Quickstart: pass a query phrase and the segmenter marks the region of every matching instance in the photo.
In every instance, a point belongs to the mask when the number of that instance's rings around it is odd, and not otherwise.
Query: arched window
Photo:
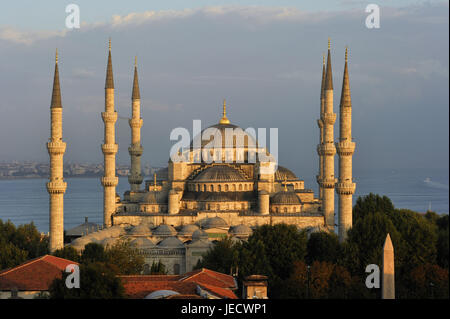
[[[197,186],[197,191],[200,192],[200,188],[201,188],[199,184]]]
[[[232,190],[235,191],[236,191],[236,186],[234,183],[232,186]]]
[[[214,189],[213,185],[210,185],[210,191],[213,192],[214,190]]]
[[[239,184],[239,191],[242,191],[242,184]]]
[[[218,192],[221,192],[221,185],[218,185]]]
[[[203,191],[206,192],[207,190],[207,186],[205,185],[203,185]]]
[[[229,191],[229,187],[226,183],[225,187],[225,191],[228,192]]]
[[[287,213],[287,208],[285,206],[284,211],[284,213]]]

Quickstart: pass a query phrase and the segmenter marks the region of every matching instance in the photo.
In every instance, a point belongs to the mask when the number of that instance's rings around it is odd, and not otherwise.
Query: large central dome
[[[239,171],[229,166],[225,165],[216,165],[211,167],[207,168],[202,171],[195,177],[195,181],[204,181],[208,182],[215,181],[242,181],[246,179]]]

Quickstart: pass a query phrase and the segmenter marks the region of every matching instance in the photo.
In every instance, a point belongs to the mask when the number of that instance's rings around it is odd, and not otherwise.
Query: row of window
[[[220,192],[225,191],[223,192],[234,191],[232,192],[239,191],[252,191],[253,189],[253,183],[243,183],[245,184],[239,183],[241,184],[189,184],[187,188],[191,191],[204,192],[210,191],[208,192]]]

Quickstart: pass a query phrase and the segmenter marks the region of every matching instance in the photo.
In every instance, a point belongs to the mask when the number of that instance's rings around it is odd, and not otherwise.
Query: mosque
[[[131,163],[129,179],[130,189],[121,196],[117,194],[116,157],[118,145],[115,141],[115,123],[118,115],[114,108],[114,84],[110,41],[107,64],[105,90],[105,111],[101,113],[104,124],[104,144],[100,146],[104,156],[104,175],[101,180],[104,191],[103,220],[103,229],[89,233],[72,241],[71,245],[81,251],[88,242],[95,242],[108,245],[127,237],[145,257],[147,269],[154,262],[161,261],[172,274],[180,274],[191,271],[204,252],[222,238],[229,237],[237,241],[246,240],[258,225],[284,223],[294,225],[300,230],[315,231],[334,231],[336,225],[341,242],[345,240],[347,231],[352,225],[352,196],[356,187],[352,177],[352,157],[355,147],[351,132],[351,102],[346,48],[343,82],[340,104],[340,134],[338,142],[334,142],[334,126],[336,115],[333,110],[333,89],[330,42],[328,46],[327,60],[323,59],[320,105],[318,157],[318,176],[319,193],[316,197],[312,190],[305,188],[304,181],[287,168],[278,165],[271,154],[251,135],[231,122],[227,117],[225,99],[219,121],[195,136],[188,147],[170,156],[167,167],[157,171],[153,179],[144,182],[140,162],[143,151],[140,138],[143,121],[140,115],[140,96],[137,67],[135,61],[131,100],[131,116],[129,123],[131,130],[131,142],[128,149]],[[50,179],[47,186],[50,197],[50,251],[63,248],[63,204],[66,185],[63,176],[63,157],[66,145],[62,140],[62,107],[59,82],[58,59],[56,55],[53,91],[51,105],[51,137],[47,145],[51,161]],[[336,152],[339,157],[339,177],[335,178],[334,160]],[[339,208],[335,211],[335,190],[338,195]],[[338,222],[335,226],[335,212]]]

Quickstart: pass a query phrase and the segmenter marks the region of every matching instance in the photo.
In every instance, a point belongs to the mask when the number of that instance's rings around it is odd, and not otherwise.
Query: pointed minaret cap
[[[137,57],[135,57],[135,61],[134,76],[132,94],[132,100],[139,99],[140,99],[140,93],[138,80],[137,65]]]
[[[325,97],[324,96],[325,81],[326,73],[326,67],[325,58],[325,54],[323,54],[323,67],[322,74],[321,91],[321,98]]]
[[[343,107],[352,107],[351,98],[348,69],[348,49],[346,46],[345,55],[345,62],[343,80],[341,95],[340,106]]]
[[[333,90],[332,72],[331,61],[331,55],[330,50],[331,52],[331,48],[330,37],[328,40],[328,51],[327,62],[326,73],[325,86],[325,90]]]
[[[384,251],[392,251],[394,250],[390,235],[389,236],[389,232],[386,237],[386,238],[383,248]]]
[[[111,39],[109,39],[109,51],[108,56],[107,69],[105,85],[105,89],[114,89],[113,72],[112,68],[111,49]]]
[[[59,79],[58,58],[58,52],[56,48],[55,61],[54,81],[53,84],[52,97],[51,104],[51,108],[62,108],[61,98],[60,85]]]
[[[226,115],[226,101],[224,98],[223,103],[223,112],[221,120],[220,118],[219,124],[229,124],[230,122]]]

